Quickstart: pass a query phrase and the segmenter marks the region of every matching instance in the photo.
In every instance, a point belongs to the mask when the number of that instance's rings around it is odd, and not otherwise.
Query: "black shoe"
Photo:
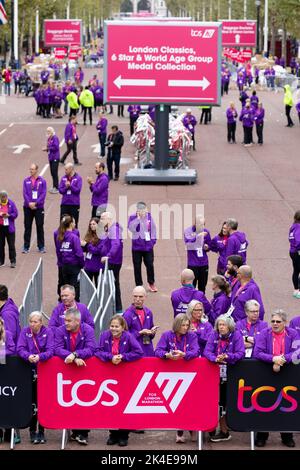
[[[143,434],[146,432],[143,430],[133,430],[129,432],[131,432],[137,434]]]
[[[44,432],[39,432],[39,437],[41,445],[42,444],[46,443],[47,441],[45,437]]]
[[[35,444],[40,444],[40,437],[39,433],[35,433],[34,439],[32,443]]]
[[[124,447],[128,445],[128,440],[126,439],[119,439],[118,444],[119,446]]]
[[[77,439],[76,440],[77,436],[75,433],[72,433],[70,436],[70,440],[72,441],[76,441]]]
[[[78,161],[74,163],[74,165],[81,166],[82,164],[82,163]]]
[[[119,177],[115,177],[114,180],[114,181],[118,181],[119,179]]]
[[[63,165],[65,164],[65,161],[61,160],[58,162]]]
[[[292,439],[282,440],[282,444],[290,448],[294,448],[295,446],[295,442],[293,438],[290,438]]]
[[[4,442],[8,442],[8,444],[11,440],[11,429],[5,429],[3,439]]]
[[[118,438],[115,438],[110,436],[107,441],[106,444],[109,445],[114,445],[118,443],[119,442]]]
[[[76,440],[79,444],[84,445],[88,445],[88,438],[80,434],[76,436]]]
[[[264,447],[266,443],[266,440],[262,439],[256,439],[255,442],[255,446],[258,447]]]
[[[213,442],[217,442],[226,441],[230,440],[232,436],[228,433],[230,432],[225,433],[221,431],[220,431],[214,435],[215,436],[210,437],[210,441]]]
[[[30,439],[31,443],[34,443],[35,437],[36,437],[36,433],[34,431],[30,431]]]

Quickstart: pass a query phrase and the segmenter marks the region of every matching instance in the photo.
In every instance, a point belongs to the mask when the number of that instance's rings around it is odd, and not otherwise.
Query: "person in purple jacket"
[[[222,315],[217,318],[213,332],[208,339],[204,352],[204,356],[210,361],[219,365],[220,369],[220,392],[219,397],[220,419],[219,423],[220,427],[220,431],[217,433],[214,432],[210,433],[210,442],[218,442],[230,440],[231,436],[228,429],[226,421],[226,406],[227,384],[227,364],[234,364],[238,361],[244,358],[245,350],[243,338],[240,332],[235,329],[235,323],[233,319],[225,315]]]
[[[123,258],[123,250],[122,227],[116,222],[114,222],[110,212],[105,212],[101,214],[100,221],[104,231],[101,237],[102,245],[102,256],[101,261],[104,265],[108,261],[108,269],[113,271],[115,280],[116,310],[117,314],[122,312],[122,305],[120,283],[119,279]]]
[[[226,222],[224,222],[220,231],[219,234],[214,237],[211,241],[210,246],[210,250],[219,254],[217,266],[217,273],[223,276],[226,270],[226,262],[227,264],[226,255],[226,246],[229,236],[227,227]]]
[[[230,294],[231,290],[230,285],[226,280],[224,276],[221,275],[217,275],[211,278],[212,284],[212,289],[214,296],[211,302],[211,310],[209,316],[209,320],[213,326],[217,318],[221,315],[225,314],[228,310],[230,306]]]
[[[164,332],[158,342],[155,352],[155,356],[162,359],[175,361],[180,360],[185,360],[187,361],[199,357],[199,347],[197,334],[190,330],[191,322],[186,314],[181,314],[176,316],[173,322],[172,330]],[[176,434],[176,443],[184,443],[185,441],[183,430],[178,430]]]
[[[92,217],[99,216],[101,212],[105,212],[107,205],[108,201],[109,179],[108,175],[105,172],[105,164],[102,162],[95,163],[95,167],[96,181],[94,181],[92,177],[87,177],[87,181],[89,185],[92,196],[91,204],[92,206]]]
[[[42,322],[43,318],[42,313],[38,311],[34,311],[29,316],[29,326],[22,329],[17,346],[17,353],[24,361],[29,362],[32,366],[33,371],[32,394],[33,403],[37,408],[37,377],[36,372],[38,363],[43,362],[51,358],[54,353],[54,338],[52,330],[43,326]],[[30,439],[32,444],[42,444],[46,442],[46,439],[44,433],[44,427],[39,423],[37,423],[37,413],[34,413],[31,420],[29,429],[30,431]]]
[[[246,316],[245,311],[245,303],[249,300],[256,300],[260,305],[260,309],[259,318],[263,320],[265,311],[259,287],[256,283],[252,278],[252,270],[250,266],[244,265],[238,269],[237,275],[238,281],[232,289],[231,300],[231,305],[227,313],[228,315],[231,314],[235,321],[243,320]]]
[[[101,239],[98,238],[97,231],[99,219],[97,218],[92,218],[89,223],[88,230],[83,240],[81,240],[81,245],[83,250],[86,254],[85,259],[84,269],[89,278],[94,281],[96,288],[98,285],[98,278],[100,270],[104,268],[104,266],[101,262],[101,254],[102,252]]]
[[[244,136],[244,146],[247,147],[252,146],[253,141],[252,130],[253,132],[254,115],[254,111],[252,107],[251,108],[250,100],[247,99],[246,102],[245,107],[242,108],[239,119],[242,123],[243,124]]]
[[[110,362],[116,366],[117,366],[123,362],[131,362],[140,359],[143,355],[143,351],[140,345],[134,336],[127,331],[128,327],[125,319],[120,315],[114,315],[110,322],[109,330],[102,332],[99,339],[99,345],[95,355],[96,357],[105,362]],[[108,439],[106,443],[108,446],[117,444],[122,447],[127,446],[128,444],[129,431],[124,429],[120,429],[118,430],[110,430]]]
[[[37,233],[37,241],[38,251],[41,253],[45,253],[44,226],[44,206],[47,189],[47,184],[45,179],[38,175],[38,165],[33,162],[30,166],[30,175],[24,179],[23,186],[23,194],[24,202],[23,206],[24,214],[24,244],[22,253],[29,253],[31,236],[32,226],[33,220],[35,220]]]
[[[56,329],[55,334],[54,351],[56,356],[57,356],[64,360],[65,364],[74,364],[78,367],[85,367],[86,365],[85,359],[87,359],[93,356],[96,350],[96,344],[94,330],[87,324],[81,321],[81,312],[75,308],[71,308],[65,312],[64,325]],[[77,429],[72,431],[70,439],[77,442],[81,445],[88,445],[88,436],[89,430],[83,430]]]
[[[254,117],[254,121],[256,125],[256,131],[258,139],[258,143],[259,145],[263,145],[263,133],[264,121],[265,111],[261,102],[259,102],[258,105],[258,107],[255,112]]]
[[[230,218],[226,220],[226,224],[229,236],[228,240],[227,240],[225,256],[227,260],[229,256],[234,255],[238,255],[242,257],[244,265],[246,262],[247,254],[247,250],[249,243],[244,232],[238,231],[238,222],[235,218]]]
[[[203,353],[209,336],[213,330],[212,324],[208,321],[208,317],[205,315],[204,308],[203,304],[197,300],[192,300],[188,305],[187,309],[186,314],[189,319],[191,323],[191,328],[190,326],[191,331],[197,334],[198,341],[199,347],[199,356],[203,356]]]
[[[67,157],[70,153],[71,151],[73,152],[73,156],[74,164],[79,165],[83,165],[79,162],[77,154],[77,148],[78,136],[76,127],[77,123],[77,121],[76,116],[71,116],[69,120],[69,122],[66,126],[64,135],[64,139],[67,146],[67,150],[66,151],[61,158],[60,163],[64,164],[65,161]]]
[[[189,131],[191,133],[193,145],[193,150],[195,150],[195,129],[197,122],[196,118],[195,117],[192,113],[192,109],[188,108],[184,116],[182,121],[184,125]]]
[[[16,259],[15,236],[15,220],[18,216],[18,212],[17,208],[15,204],[12,200],[8,198],[8,193],[3,189],[0,193],[0,267],[5,266],[5,240],[7,240],[9,251],[9,256],[11,269],[16,267]]]
[[[294,291],[293,296],[300,299],[300,209],[294,213],[294,221],[292,225],[289,230],[289,238],[290,248],[289,252],[291,260],[292,260],[293,268],[292,283],[293,281]]]
[[[76,229],[78,226],[79,215],[80,207],[80,195],[82,188],[82,179],[80,175],[75,171],[73,163],[65,163],[65,176],[62,177],[59,186],[59,191],[62,196],[61,204],[60,209],[60,220],[64,214],[68,214],[75,219]]]
[[[0,318],[4,319],[6,330],[10,331],[15,345],[16,345],[21,331],[19,316],[19,311],[17,306],[11,298],[9,298],[7,286],[0,284]]]
[[[258,107],[259,99],[256,93],[256,90],[253,90],[252,94],[250,98],[250,102],[252,109],[253,107],[254,112],[256,111]]]
[[[154,246],[156,243],[156,226],[151,214],[148,210],[145,202],[141,201],[137,203],[137,208],[136,213],[130,216],[128,222],[128,228],[132,235],[132,258],[134,269],[135,286],[142,286],[143,284],[141,267],[143,260],[146,268],[148,285],[151,292],[157,292],[157,288],[155,285],[154,262]]]
[[[8,330],[6,329],[5,324],[5,323],[2,317],[0,317],[0,364],[5,364],[6,362],[6,356],[14,356],[16,352],[16,346],[14,342],[12,333]],[[0,430],[0,438],[1,436],[1,428]]]
[[[205,221],[204,217],[200,215],[196,215],[194,225],[187,228],[184,232],[184,240],[186,245],[187,255],[187,267],[194,272],[195,278],[193,283],[196,288],[198,284],[198,289],[204,293],[205,291],[208,279],[208,259],[207,252],[210,248],[211,239],[209,231],[205,227]]]
[[[66,284],[61,287],[60,295],[61,301],[53,310],[49,322],[48,326],[52,328],[57,328],[64,325],[65,312],[71,308],[76,309],[81,313],[81,321],[87,324],[94,329],[94,321],[92,316],[85,304],[80,303],[75,300],[75,290],[73,286]]]
[[[62,220],[56,237],[55,238],[55,244],[58,263],[58,266],[61,266],[61,274],[62,278],[61,280],[62,284],[69,284],[75,287],[76,294],[76,300],[79,301],[80,294],[78,277],[81,269],[84,265],[84,260],[83,251],[78,236],[73,232],[74,226],[73,218],[67,214]]]
[[[141,112],[141,106],[139,105],[130,105],[127,110],[129,114],[130,122],[130,135],[131,137],[134,132],[134,125],[138,118]]]
[[[150,357],[154,356],[153,340],[157,330],[159,327],[154,325],[153,316],[152,312],[144,304],[146,297],[146,291],[143,286],[138,286],[133,289],[133,304],[124,312],[123,317],[127,323],[129,332],[133,335],[140,345],[143,351],[143,355],[146,357]]]
[[[181,274],[181,281],[182,287],[178,289],[173,291],[171,295],[171,300],[173,308],[174,313],[174,317],[182,313],[186,313],[187,307],[191,300],[195,299],[199,301],[204,305],[205,313],[208,316],[208,318],[211,310],[211,306],[204,293],[194,288],[193,282],[195,277],[193,271],[190,269],[184,269]]]
[[[298,335],[298,339],[300,339],[300,316],[296,316],[294,317],[293,317],[289,324],[289,326],[290,328],[295,330],[296,331]]]
[[[253,353],[253,349],[256,341],[258,337],[262,330],[268,328],[268,323],[259,319],[260,304],[255,300],[250,300],[245,303],[245,308],[246,318],[237,322],[236,324],[236,328],[242,335],[244,339],[245,351],[245,357],[251,357]]]
[[[99,158],[105,157],[105,146],[107,135],[107,129],[108,121],[105,117],[102,111],[99,114],[99,119],[96,125],[96,127],[98,134],[100,146],[100,153]]]
[[[47,83],[50,75],[50,72],[46,69],[45,69],[41,71],[41,75],[40,73],[42,83],[45,84]]]
[[[54,129],[51,127],[47,127],[47,144],[43,151],[48,151],[48,159],[50,167],[50,170],[53,182],[53,187],[48,192],[52,194],[59,194],[58,188],[59,184],[58,175],[58,169],[60,158],[60,151],[59,140],[55,133]]]
[[[228,143],[236,143],[235,132],[236,134],[236,119],[237,121],[238,114],[235,107],[234,102],[230,102],[230,104],[229,109],[228,107],[226,111],[227,123],[227,139]]]
[[[243,260],[241,256],[239,255],[232,255],[227,258],[227,262],[226,269],[224,276],[231,288],[231,290],[233,289],[235,284],[239,281],[237,275],[237,274],[239,267],[243,265]]]
[[[284,365],[296,361],[298,364],[299,350],[299,343],[298,336],[296,331],[286,326],[287,320],[287,314],[282,310],[278,308],[271,316],[271,328],[267,328],[262,331],[256,341],[253,354],[253,357],[264,362],[273,364],[273,371],[278,373]],[[255,445],[260,447],[264,447],[269,436],[269,432],[259,432],[256,434]],[[295,443],[292,433],[281,433],[281,437],[282,443],[288,447],[295,447]]]

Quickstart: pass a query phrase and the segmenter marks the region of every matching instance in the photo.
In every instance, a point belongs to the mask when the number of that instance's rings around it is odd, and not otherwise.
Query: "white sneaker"
[[[185,443],[185,440],[184,436],[182,436],[176,435],[176,443]]]
[[[297,297],[299,293],[299,292],[300,291],[295,289],[293,293],[293,297]]]

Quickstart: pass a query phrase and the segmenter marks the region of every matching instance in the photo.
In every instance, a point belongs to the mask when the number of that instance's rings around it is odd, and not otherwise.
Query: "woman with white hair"
[[[212,326],[209,322],[205,312],[203,304],[197,300],[193,300],[188,304],[186,314],[189,319],[191,323],[190,330],[197,334],[198,342],[200,350],[200,356],[202,356],[208,339],[213,330]]]
[[[32,395],[33,403],[37,404],[37,375],[36,371],[38,362],[43,362],[51,358],[54,353],[54,339],[52,330],[43,326],[42,319],[43,321],[42,313],[38,311],[34,311],[29,316],[29,326],[24,328],[21,332],[17,346],[17,354],[24,360],[32,365],[33,372]],[[30,439],[32,444],[42,444],[46,442],[44,434],[44,427],[38,423],[38,431],[37,428],[37,414],[33,414],[30,426]]]
[[[235,323],[231,316],[221,315],[216,320],[214,330],[208,339],[206,347],[204,351],[204,356],[213,363],[219,364],[220,368],[220,396],[219,400],[220,416],[220,431],[217,433],[211,433],[210,441],[217,442],[226,441],[231,439],[226,421],[226,406],[227,384],[227,364],[233,364],[244,358],[245,350],[243,338],[240,332],[235,329]]]
[[[59,193],[58,189],[59,185],[58,174],[58,170],[60,158],[60,153],[59,140],[55,133],[53,127],[47,127],[47,146],[42,150],[48,152],[48,159],[50,167],[50,170],[53,181],[53,187],[48,191],[52,194],[57,194]]]
[[[236,328],[242,335],[244,339],[245,349],[245,357],[252,357],[253,350],[256,340],[260,334],[264,329],[268,328],[268,323],[259,319],[260,303],[253,299],[249,300],[245,303],[245,308],[246,318],[241,320],[236,323]]]

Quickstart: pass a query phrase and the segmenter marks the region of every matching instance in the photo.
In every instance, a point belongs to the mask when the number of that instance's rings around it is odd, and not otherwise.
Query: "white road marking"
[[[21,145],[12,146],[13,149],[17,149],[12,153],[17,154],[21,154],[24,149],[27,149],[32,148],[26,144],[19,144]]]
[[[44,175],[46,172],[49,166],[49,164],[46,164],[43,168],[39,176],[42,176],[40,177],[44,176]]]
[[[14,126],[14,123],[10,123],[9,125],[9,129],[10,128]]]
[[[0,133],[0,136],[6,132],[7,130],[7,128],[3,129]]]

